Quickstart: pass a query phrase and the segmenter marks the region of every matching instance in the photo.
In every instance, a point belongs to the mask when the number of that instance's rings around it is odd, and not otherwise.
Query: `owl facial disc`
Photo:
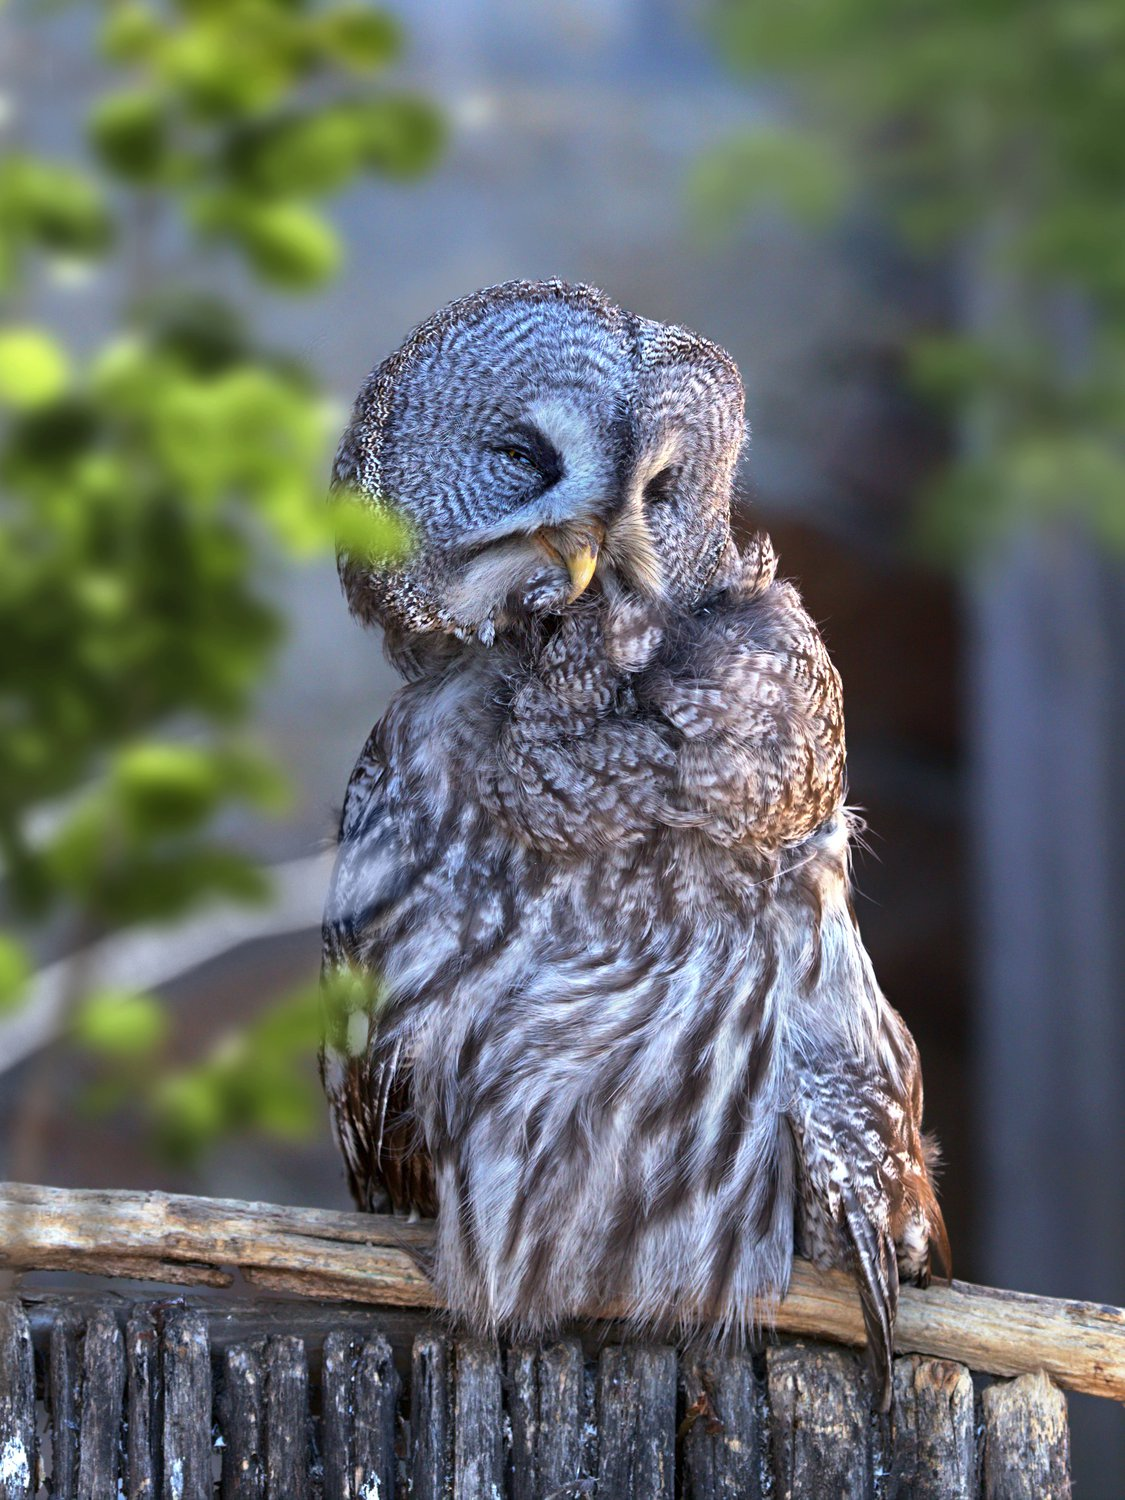
[[[422,324],[364,384],[337,456],[334,484],[359,495],[361,503],[397,510],[417,542],[403,565],[382,570],[340,547],[340,572],[352,609],[362,620],[383,625],[391,650],[429,635],[488,642],[537,615],[558,613],[580,598],[595,577],[613,577],[616,591],[660,599],[669,609],[688,608],[701,596],[727,544],[733,470],[744,439],[741,380],[728,354],[682,328],[649,322],[619,309],[594,288],[549,281],[507,283],[457,301]]]

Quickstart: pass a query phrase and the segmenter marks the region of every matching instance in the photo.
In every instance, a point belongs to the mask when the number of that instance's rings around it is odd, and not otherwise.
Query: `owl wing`
[[[432,1162],[416,1125],[412,1103],[412,1061],[401,1037],[380,1037],[377,1018],[378,972],[368,933],[378,917],[410,881],[410,870],[386,795],[386,766],[373,734],[355,768],[345,796],[337,854],[322,929],[322,991],[324,998],[324,1033],[320,1053],[320,1072],[353,1198],[359,1210],[433,1217],[437,1209]]]
[[[845,744],[840,680],[819,634],[793,586],[775,581],[775,560],[766,538],[757,538],[741,557],[728,558],[713,594],[660,665],[641,683],[641,695],[679,733],[677,805],[717,842],[771,852],[800,847],[840,811],[844,794]],[[802,1250],[824,1265],[851,1264],[857,1271],[873,1368],[883,1409],[890,1394],[892,1333],[901,1274],[924,1283],[929,1278],[931,1251],[948,1268],[948,1242],[928,1171],[928,1149],[921,1135],[921,1077],[916,1048],[897,1014],[873,991],[855,1011],[879,1016],[879,1045],[861,1053],[852,1046],[853,1026],[837,1024],[836,1005],[849,1015],[858,996],[835,994],[824,1015],[809,1015],[801,1044],[810,1051],[795,1065],[790,1119],[802,1177]],[[784,908],[776,916],[807,923],[807,913]],[[810,908],[818,925],[822,914],[816,887]]]

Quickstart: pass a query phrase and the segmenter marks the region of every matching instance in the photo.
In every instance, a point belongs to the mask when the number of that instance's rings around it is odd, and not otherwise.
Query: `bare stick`
[[[0,1184],[0,1267],[12,1270],[46,1268],[167,1280],[172,1269],[178,1280],[215,1285],[237,1267],[252,1281],[302,1296],[416,1308],[435,1307],[436,1296],[412,1256],[430,1247],[432,1227],[383,1217],[155,1193],[108,1192]],[[977,1370],[1008,1377],[1044,1369],[1060,1386],[1125,1402],[1125,1311],[1113,1307],[1043,1298],[955,1282],[948,1286],[903,1289],[895,1333],[896,1351],[957,1361]],[[758,1308],[759,1318],[782,1334],[813,1336],[862,1347],[865,1334],[858,1295],[850,1275],[796,1261],[787,1298],[775,1309]],[[616,1308],[590,1309],[590,1317],[615,1317]]]

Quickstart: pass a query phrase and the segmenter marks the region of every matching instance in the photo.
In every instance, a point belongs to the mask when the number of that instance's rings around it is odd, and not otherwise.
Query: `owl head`
[[[484,290],[450,304],[421,325],[364,383],[337,456],[333,487],[376,509],[391,509],[405,524],[411,541],[405,562],[388,570],[343,547],[338,562],[352,612],[383,625],[392,643],[431,634],[489,644],[530,616],[559,613],[583,593],[634,594],[684,609],[701,595],[728,544],[732,475],[744,439],[743,392],[737,368],[725,351],[693,333],[626,314],[590,286],[518,280]]]

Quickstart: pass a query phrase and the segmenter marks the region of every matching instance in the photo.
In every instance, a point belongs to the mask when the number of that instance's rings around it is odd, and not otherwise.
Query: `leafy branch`
[[[0,162],[0,291],[12,315],[0,337],[0,618],[6,663],[0,689],[0,847],[13,932],[0,942],[0,1004],[16,1005],[42,932],[67,933],[71,950],[132,924],[178,916],[211,899],[268,900],[268,880],[222,831],[232,808],[275,814],[287,804],[284,781],[268,754],[247,736],[247,719],[284,629],[264,587],[273,558],[303,559],[330,550],[332,521],[323,499],[332,410],[310,373],[266,341],[212,289],[233,273],[285,293],[312,291],[338,273],[343,251],[325,205],[365,174],[405,180],[430,166],[442,144],[442,120],[428,102],[387,84],[403,40],[391,16],[366,4],[301,0],[88,0],[111,87],[90,108],[86,137],[63,162],[15,149]],[[187,1138],[200,1090],[162,1080],[149,1066],[167,1034],[167,1019],[153,997],[89,994],[77,970],[65,1021],[72,1040],[143,1083],[168,1140]],[[100,350],[79,358],[64,332],[17,319],[23,290],[45,265],[87,282],[117,264],[126,272],[116,331]],[[349,515],[371,556],[388,557],[404,544],[391,519]],[[280,1101],[262,1097],[224,1115],[225,1125],[280,1127]],[[31,2],[13,10],[16,24],[33,29],[47,8]],[[51,1081],[46,1066],[29,1083],[29,1095]]]
[[[735,65],[789,91],[800,124],[735,141],[702,165],[697,183],[703,217],[725,221],[765,203],[822,220],[855,197],[884,213],[922,255],[953,252],[990,305],[985,317],[966,311],[954,332],[916,344],[911,365],[919,387],[960,415],[972,414],[979,441],[967,444],[928,496],[920,518],[922,539],[932,553],[955,563],[970,559],[1031,518],[1075,518],[1111,546],[1125,545],[1125,262],[1120,253],[1125,217],[1125,14],[1115,0],[1057,6],[1026,0],[986,6],[967,0],[938,5],[925,0],[725,0],[714,11],[715,34]]]

